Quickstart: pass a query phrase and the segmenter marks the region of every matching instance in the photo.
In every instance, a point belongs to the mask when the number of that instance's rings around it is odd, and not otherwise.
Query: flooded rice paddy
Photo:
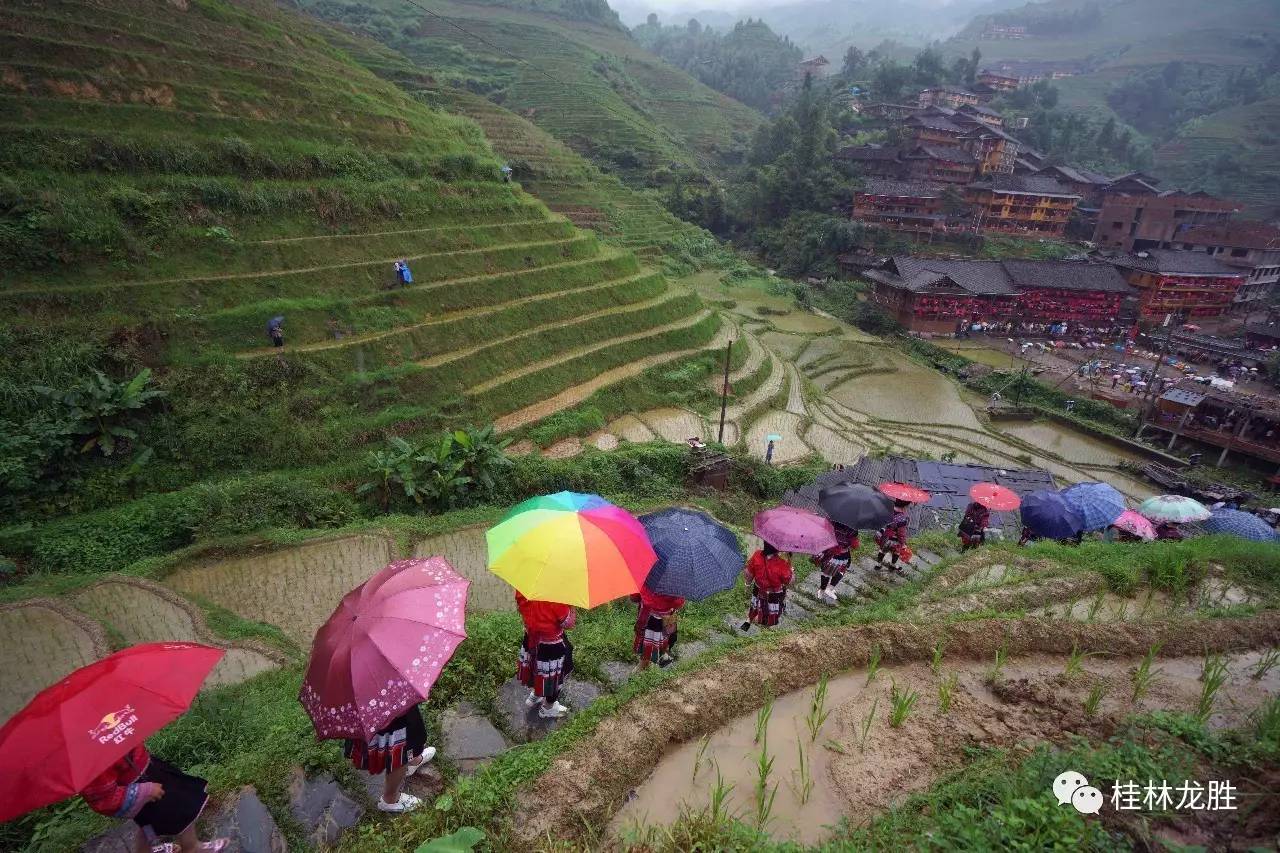
[[[1092,436],[1065,426],[1045,421],[1026,423],[1001,423],[998,430],[1050,451],[1070,462],[1114,466],[1124,461],[1134,462],[1142,461],[1146,458],[1140,453]]]

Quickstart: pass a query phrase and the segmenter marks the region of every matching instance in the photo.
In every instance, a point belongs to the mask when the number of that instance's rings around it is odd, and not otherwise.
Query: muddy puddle
[[[1018,742],[1059,739],[1071,732],[1098,736],[1099,721],[1157,709],[1194,710],[1201,692],[1202,657],[1156,658],[1154,683],[1135,703],[1131,679],[1138,660],[1097,655],[1084,658],[1082,674],[1065,675],[1066,657],[1035,655],[1010,659],[993,681],[990,662],[945,659],[938,675],[926,663],[883,667],[870,682],[864,669],[831,679],[820,712],[830,712],[813,733],[810,727],[816,686],[785,695],[774,700],[763,738],[757,738],[759,713],[742,716],[705,738],[674,746],[615,814],[609,825],[610,836],[627,840],[637,822],[666,825],[678,817],[682,808],[706,808],[718,783],[730,787],[725,807],[748,823],[762,823],[774,837],[809,844],[823,841],[842,817],[857,826],[932,784],[941,774],[962,764],[966,745],[1008,746]],[[1262,655],[1261,651],[1227,655],[1228,676],[1215,701],[1210,726],[1236,726],[1280,687],[1280,667],[1255,680],[1250,671]],[[774,761],[764,784],[774,798],[762,821],[757,796],[761,751]],[[893,690],[915,697],[911,710],[897,728],[889,724]],[[1083,707],[1095,686],[1103,695],[1092,716]],[[939,684],[952,683],[948,709],[943,711]]]

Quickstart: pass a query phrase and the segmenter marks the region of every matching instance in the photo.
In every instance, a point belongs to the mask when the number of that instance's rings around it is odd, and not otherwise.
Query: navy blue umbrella
[[[282,314],[277,316],[273,317],[268,321],[267,328],[268,333],[281,326],[285,320],[285,318]]]
[[[639,517],[658,559],[643,584],[654,593],[676,596],[696,601],[732,587],[745,566],[745,559],[733,532],[702,512],[674,507]]]
[[[1023,524],[1039,537],[1059,540],[1072,538],[1085,529],[1085,523],[1079,512],[1069,505],[1060,493],[1047,490],[1038,490],[1023,497],[1020,509]]]
[[[1209,519],[1201,523],[1206,532],[1230,534],[1253,541],[1270,542],[1277,540],[1276,532],[1264,521],[1257,516],[1244,511],[1223,508],[1213,511]]]

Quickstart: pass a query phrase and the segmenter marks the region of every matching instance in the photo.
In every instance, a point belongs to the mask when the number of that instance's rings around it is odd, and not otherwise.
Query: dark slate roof
[[[1280,340],[1280,325],[1262,324],[1249,324],[1244,327],[1245,333],[1261,337],[1266,337],[1275,340]]]
[[[981,104],[976,105],[964,104],[959,108],[959,112],[979,114],[997,118],[1002,118],[1001,113],[986,106]]]
[[[1135,289],[1128,284],[1112,265],[1083,261],[1056,261],[1006,260],[1002,264],[1013,283],[1020,288],[1041,288],[1088,291],[1098,291],[1129,294],[1136,293]]]
[[[971,96],[975,94],[969,90],[962,87],[950,84],[945,84],[941,85],[928,87],[921,90],[922,94],[928,92],[937,91],[952,94],[970,95]]]
[[[1205,395],[1189,389],[1176,387],[1170,389],[1161,395],[1160,399],[1166,400],[1186,406],[1193,407],[1197,405],[1204,399]]]
[[[1229,266],[1204,252],[1160,249],[1152,249],[1143,252],[1132,254],[1122,254],[1110,259],[1111,263],[1121,267],[1165,274],[1242,276],[1246,273],[1239,268]]]
[[[898,181],[882,179],[866,179],[864,183],[864,187],[860,192],[877,195],[888,195],[908,197],[925,197],[932,198],[941,197],[943,193],[943,187],[934,183],[911,181]]]
[[[966,163],[973,163],[977,162],[973,155],[961,148],[954,146],[948,146],[923,144],[917,146],[903,156],[908,158],[945,160],[953,162]]]
[[[866,145],[864,146],[852,146],[840,149],[836,156],[842,159],[872,161],[883,161],[898,160],[900,152],[900,148]]]
[[[966,260],[948,260],[895,256],[891,262],[909,289],[922,291],[944,277],[954,282],[963,289],[977,295],[1011,295],[1017,291],[998,261]]]
[[[928,115],[914,115],[907,119],[905,123],[945,132],[959,134],[963,133],[964,129],[944,116]]]
[[[971,185],[981,189],[992,189],[999,192],[1062,196],[1079,198],[1078,194],[1063,186],[1055,179],[1040,175],[996,175],[992,179],[975,183]]]
[[[1043,167],[1040,171],[1041,176],[1053,177],[1045,173],[1056,173],[1070,181],[1103,186],[1111,184],[1113,179],[1099,173],[1082,168],[1065,165]]]

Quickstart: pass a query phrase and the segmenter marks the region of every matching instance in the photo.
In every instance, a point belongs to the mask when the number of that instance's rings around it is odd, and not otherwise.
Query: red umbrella
[[[465,603],[469,581],[459,576],[443,556],[392,562],[346,596],[315,637],[307,672],[299,697],[321,739],[349,737],[366,741],[411,706],[423,701],[465,635]]]
[[[160,642],[133,646],[77,670],[40,693],[0,729],[0,823],[79,793],[88,783],[156,731],[186,711],[206,677],[223,655],[224,650],[194,643]]]
[[[780,551],[798,553],[819,554],[837,544],[833,524],[827,519],[812,513],[790,506],[782,506],[756,514],[754,518],[754,532]]]
[[[971,487],[969,494],[973,500],[992,510],[1001,511],[1011,511],[1016,509],[1021,505],[1021,500],[1017,494],[1010,490],[997,484],[985,483],[978,483]]]
[[[890,482],[878,485],[878,490],[897,501],[904,501],[912,503],[924,503],[930,500],[932,496],[928,492],[908,484],[897,482]]]

